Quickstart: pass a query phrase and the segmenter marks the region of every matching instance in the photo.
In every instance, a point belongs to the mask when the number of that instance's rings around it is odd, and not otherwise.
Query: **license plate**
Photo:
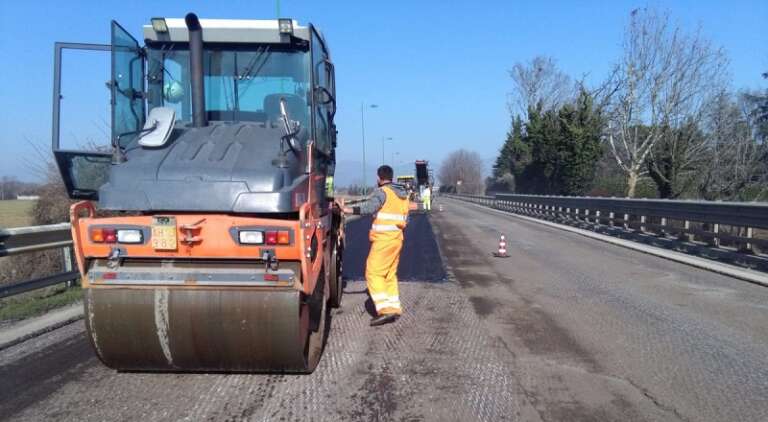
[[[156,250],[177,250],[177,230],[175,217],[169,216],[154,216],[151,228],[152,232],[152,247]]]

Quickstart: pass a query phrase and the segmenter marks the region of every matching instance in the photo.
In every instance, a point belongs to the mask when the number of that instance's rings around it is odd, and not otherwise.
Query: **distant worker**
[[[431,210],[431,189],[429,185],[427,185],[424,189],[422,194],[422,198],[424,206],[425,211],[427,211],[427,212]]]
[[[378,326],[396,321],[402,311],[399,295],[397,275],[397,271],[404,238],[403,231],[406,225],[410,206],[407,190],[403,186],[393,183],[393,169],[387,165],[382,165],[377,171],[379,187],[367,201],[357,206],[344,208],[344,213],[359,215],[375,215],[369,235],[371,245],[365,272],[368,290],[375,307],[377,315],[370,322],[370,326]]]

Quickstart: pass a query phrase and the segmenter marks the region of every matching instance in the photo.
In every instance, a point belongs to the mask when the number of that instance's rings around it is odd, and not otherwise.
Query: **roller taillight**
[[[121,229],[105,227],[93,227],[89,229],[90,236],[90,240],[95,243],[110,243],[133,244],[140,244],[144,242],[144,237],[141,229]]]
[[[268,231],[252,230],[240,230],[238,236],[239,242],[242,244],[253,244],[276,245],[289,245],[291,241],[290,231],[282,231],[272,230]]]

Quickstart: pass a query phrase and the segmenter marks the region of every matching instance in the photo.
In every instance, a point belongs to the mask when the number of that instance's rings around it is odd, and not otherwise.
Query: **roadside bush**
[[[63,270],[63,254],[61,250],[44,251],[24,254],[0,259],[0,284],[11,283],[54,274]],[[72,202],[68,197],[57,169],[52,162],[47,167],[46,181],[41,187],[39,191],[40,198],[32,209],[32,225],[53,224],[68,221],[68,213],[69,207]]]

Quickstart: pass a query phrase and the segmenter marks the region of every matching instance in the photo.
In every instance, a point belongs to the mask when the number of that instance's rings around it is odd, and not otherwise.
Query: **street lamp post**
[[[365,195],[366,191],[366,169],[365,146],[365,125],[364,114],[366,106],[364,101],[361,104],[361,117],[362,139],[362,194]],[[373,109],[379,106],[375,104],[371,104],[367,107]]]
[[[394,139],[391,137],[382,137],[381,141],[382,149],[382,165],[386,164],[385,163],[385,141],[390,141]]]

